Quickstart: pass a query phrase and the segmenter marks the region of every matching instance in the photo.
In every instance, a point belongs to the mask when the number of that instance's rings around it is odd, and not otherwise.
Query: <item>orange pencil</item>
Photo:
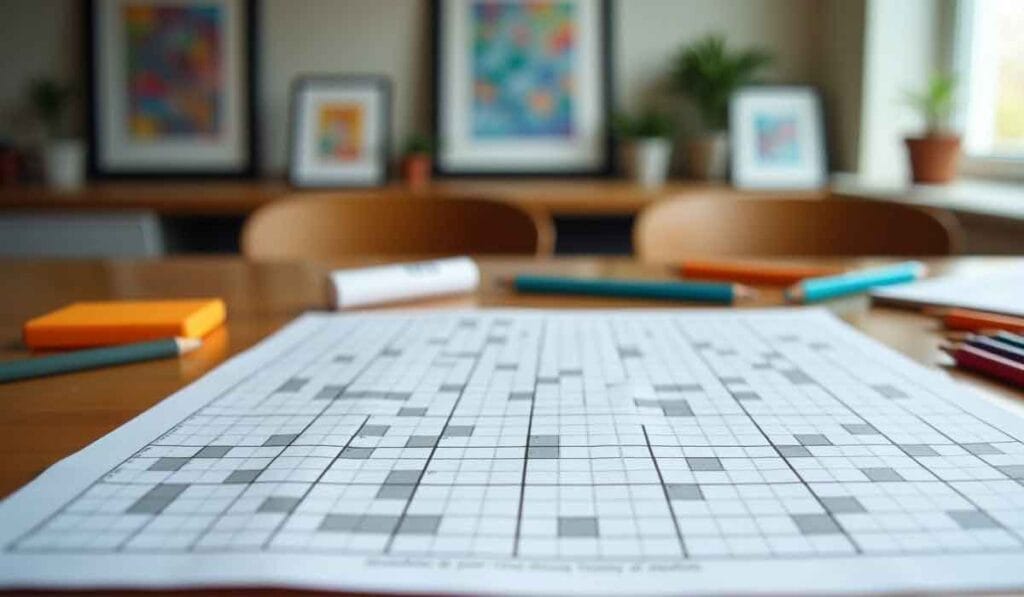
[[[734,261],[688,260],[681,263],[680,272],[683,277],[710,280],[723,280],[753,284],[760,284],[774,286],[787,286],[798,282],[806,278],[810,278],[834,275],[842,272],[843,268],[828,266],[803,266]]]
[[[953,309],[945,313],[943,320],[944,325],[947,329],[977,331],[995,329],[1019,333],[1024,332],[1024,318],[1000,315],[985,312],[962,309]]]

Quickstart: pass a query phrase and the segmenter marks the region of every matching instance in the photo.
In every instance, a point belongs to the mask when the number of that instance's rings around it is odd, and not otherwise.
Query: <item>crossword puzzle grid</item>
[[[832,324],[810,327],[776,314],[508,314],[488,313],[324,318],[314,334],[174,426],[6,549],[28,553],[179,552],[320,552],[346,554],[588,558],[762,558],[893,553],[1024,551],[1024,444],[902,376],[899,367],[864,354]]]

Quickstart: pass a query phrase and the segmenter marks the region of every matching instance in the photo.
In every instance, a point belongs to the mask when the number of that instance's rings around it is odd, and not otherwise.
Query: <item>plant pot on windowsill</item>
[[[664,137],[653,136],[655,137],[639,137],[630,139],[626,148],[626,158],[627,172],[636,184],[646,188],[658,188],[665,184],[669,169],[672,146],[671,141]]]
[[[408,186],[413,187],[420,187],[428,185],[431,181],[432,163],[430,153],[422,152],[405,155],[403,159],[401,168],[402,172],[402,176]]]
[[[701,181],[721,181],[726,179],[729,158],[728,153],[729,149],[727,136],[725,132],[717,131],[687,141],[687,170],[690,177]]]
[[[920,184],[947,184],[956,178],[961,142],[959,135],[933,133],[922,137],[908,137],[904,139],[907,148],[910,161],[913,182]]]

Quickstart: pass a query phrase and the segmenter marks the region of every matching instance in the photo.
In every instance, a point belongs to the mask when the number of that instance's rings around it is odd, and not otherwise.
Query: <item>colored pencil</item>
[[[995,340],[1000,342],[1017,348],[1024,349],[1024,336],[1005,331],[996,331],[991,337]]]
[[[923,263],[916,261],[909,261],[881,267],[848,272],[834,276],[806,279],[790,287],[786,292],[786,298],[793,302],[813,302],[866,291],[878,286],[890,285],[913,281],[922,277],[927,273],[927,268]]]
[[[943,315],[943,324],[948,329],[975,331],[990,329],[1002,330],[1017,333],[1024,333],[1024,318],[1001,315],[986,312],[963,309],[952,309]]]
[[[756,293],[751,289],[738,284],[698,282],[638,280],[594,279],[535,275],[517,275],[511,281],[512,285],[517,291],[526,293],[567,294],[629,298],[731,303],[739,299],[752,296]]]
[[[165,358],[188,353],[200,347],[203,341],[193,338],[170,338],[164,339],[70,352],[49,356],[0,363],[0,382],[5,382],[122,364]]]
[[[990,337],[978,335],[974,335],[965,339],[964,343],[1016,362],[1024,364],[1024,349],[1005,344]]]
[[[680,265],[680,274],[686,278],[734,282],[772,286],[787,286],[808,278],[835,275],[843,271],[840,267],[790,265],[737,261],[693,260],[687,260]]]
[[[970,370],[993,377],[1020,387],[1024,387],[1024,365],[991,353],[973,346],[965,345],[940,347],[946,352],[951,355],[958,367]]]

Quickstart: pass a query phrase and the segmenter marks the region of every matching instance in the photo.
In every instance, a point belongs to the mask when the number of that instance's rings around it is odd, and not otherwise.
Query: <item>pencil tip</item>
[[[201,347],[202,345],[202,340],[198,338],[189,338],[179,337],[174,339],[178,347],[179,354],[187,354]]]

